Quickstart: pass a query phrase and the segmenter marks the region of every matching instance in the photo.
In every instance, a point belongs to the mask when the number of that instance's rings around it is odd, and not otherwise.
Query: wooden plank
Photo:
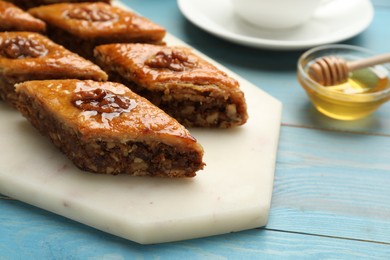
[[[390,148],[390,138],[381,136],[373,136],[341,133],[326,131],[319,131],[290,127],[282,127],[281,137],[279,148],[270,216],[267,228],[290,231],[384,242],[390,243],[390,166],[389,162]]]
[[[390,7],[390,2],[387,0],[372,0],[373,4],[378,7]]]
[[[127,259],[151,259],[182,259],[186,258],[195,259],[254,259],[275,258],[292,259],[335,258],[348,258],[357,257],[363,259],[385,259],[390,253],[390,246],[385,244],[308,235],[256,229],[232,234],[172,243],[143,246],[99,231],[61,217],[56,217],[50,213],[17,201],[5,200],[0,200],[0,255],[0,259],[88,259],[92,258]]]

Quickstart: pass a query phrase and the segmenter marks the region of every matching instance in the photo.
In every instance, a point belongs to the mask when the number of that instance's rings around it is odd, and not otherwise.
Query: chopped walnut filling
[[[91,6],[86,6],[84,7],[80,7],[65,11],[64,16],[71,19],[84,20],[94,22],[104,22],[111,21],[117,19],[117,15],[113,13],[108,10],[97,8],[99,7]]]
[[[13,37],[15,38],[0,39],[0,56],[7,58],[13,59],[30,58],[34,58],[41,57],[46,55],[48,51],[39,41],[32,39],[20,36]]]
[[[163,49],[148,59],[145,64],[153,68],[163,69],[165,68],[169,69],[173,71],[183,71],[187,68],[194,68],[196,65],[196,60],[190,57],[185,53],[179,50]]]
[[[100,114],[105,113],[119,113],[128,112],[132,110],[136,106],[135,101],[124,96],[120,96],[110,91],[99,88],[91,91],[81,91],[74,93],[74,94],[71,100],[72,104],[78,108],[85,111],[95,111]]]

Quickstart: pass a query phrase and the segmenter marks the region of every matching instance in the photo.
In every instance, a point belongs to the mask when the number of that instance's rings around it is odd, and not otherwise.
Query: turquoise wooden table
[[[242,259],[269,258],[316,259],[321,258],[354,259],[390,259],[390,103],[383,106],[370,117],[355,122],[342,122],[326,118],[314,110],[296,79],[296,62],[302,51],[290,51],[278,52],[248,48],[223,41],[199,29],[187,21],[178,10],[175,0],[126,0],[125,2],[135,10],[167,28],[169,32],[240,75],[281,101],[284,107],[283,111],[272,201],[268,225],[262,228],[224,235],[171,243],[152,245],[141,245],[108,234],[4,196],[0,195],[0,259],[186,259]],[[390,0],[374,1],[375,15],[373,22],[364,32],[344,43],[362,46],[379,53],[390,52]]]

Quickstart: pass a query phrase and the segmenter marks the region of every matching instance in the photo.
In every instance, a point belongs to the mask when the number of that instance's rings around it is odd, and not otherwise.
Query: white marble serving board
[[[122,175],[114,176],[101,175],[80,171],[44,137],[39,134],[19,113],[0,101],[0,193],[58,214],[109,233],[143,244],[167,242],[234,232],[264,226],[267,222],[271,199],[282,107],[280,102],[232,72],[214,62],[230,75],[239,80],[247,99],[249,120],[244,126],[233,129],[189,129],[205,149],[204,161],[208,164],[195,178],[185,179],[170,179],[126,176]],[[171,45],[180,45],[184,44],[169,34],[166,41]]]

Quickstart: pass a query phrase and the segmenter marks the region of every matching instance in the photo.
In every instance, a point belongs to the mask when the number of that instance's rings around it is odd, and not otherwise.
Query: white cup
[[[253,25],[270,29],[285,29],[298,26],[303,24],[310,19],[318,7],[324,2],[328,2],[330,0],[255,0],[231,0],[235,11],[239,17]]]

